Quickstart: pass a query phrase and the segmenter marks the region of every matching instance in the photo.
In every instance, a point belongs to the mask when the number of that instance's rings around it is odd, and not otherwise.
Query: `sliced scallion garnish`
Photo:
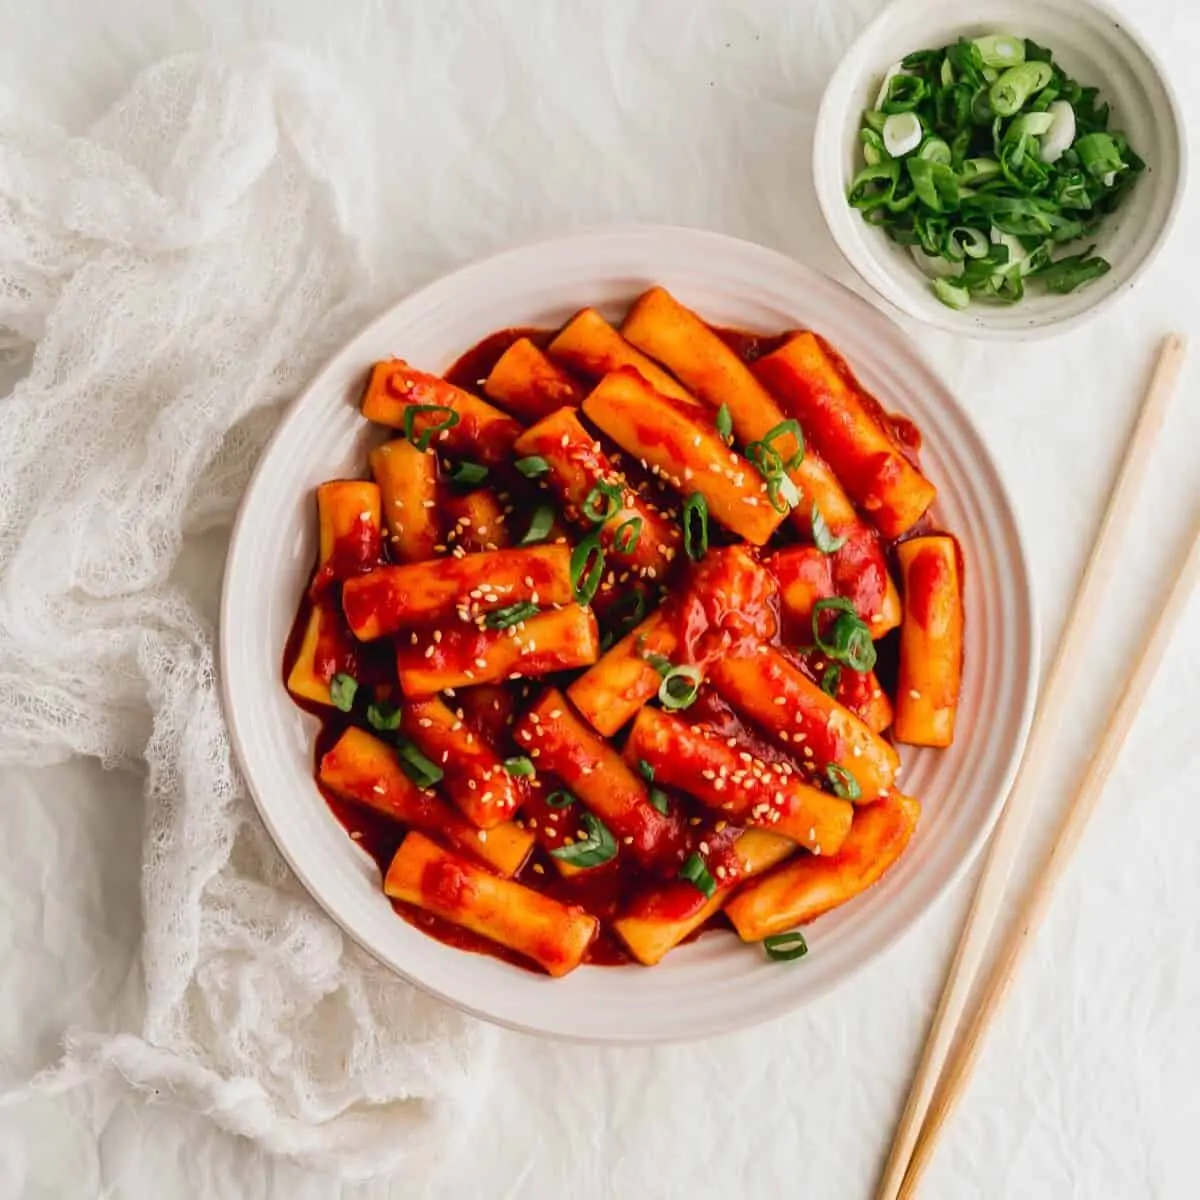
[[[550,464],[544,457],[533,455],[516,460],[515,465],[516,469],[527,478],[533,479],[545,474],[551,470]]]
[[[732,436],[732,417],[727,404],[722,403],[715,416],[715,426],[720,437],[728,444]]]
[[[570,560],[571,577],[576,599],[579,604],[586,605],[591,602],[599,588],[603,578],[605,566],[605,551],[601,543],[599,529],[585,536],[573,549]]]
[[[461,419],[459,413],[445,405],[419,405],[410,405],[405,408],[403,419],[403,431],[407,439],[419,450],[424,452],[428,450],[435,436],[458,425]],[[434,418],[419,435],[415,431],[415,419],[421,416]]]
[[[509,775],[516,777],[526,777],[535,775],[535,767],[531,759],[525,756],[515,756],[504,760],[504,768]]]
[[[430,760],[411,742],[403,738],[397,743],[396,752],[401,768],[410,780],[422,788],[430,788],[442,780],[445,774],[442,768]]]
[[[635,516],[624,521],[615,531],[612,541],[612,547],[618,553],[625,555],[633,553],[639,542],[643,526],[643,518]]]
[[[378,701],[369,705],[366,713],[368,724],[379,732],[388,732],[395,731],[400,726],[402,718],[402,712],[400,708],[384,701]]]
[[[547,505],[542,505],[535,508],[530,524],[524,536],[519,540],[518,544],[523,546],[543,542],[553,527],[555,514],[553,508]]]
[[[561,846],[550,851],[552,855],[561,861],[577,867],[588,868],[602,865],[615,857],[617,853],[617,844],[612,834],[604,824],[591,813],[585,812],[582,817],[584,837],[568,845]]]
[[[828,763],[825,769],[826,775],[835,794],[841,798],[853,801],[861,798],[862,790],[856,778],[847,770],[838,763]]]
[[[679,872],[679,879],[691,883],[702,892],[706,899],[711,899],[716,889],[716,883],[699,852],[693,852],[684,862]]]
[[[615,515],[621,508],[623,493],[618,485],[602,481],[594,485],[588,493],[581,506],[582,516],[594,523],[603,523]]]
[[[814,544],[822,554],[832,554],[843,547],[848,539],[844,536],[838,537],[834,535],[830,529],[817,504],[813,503],[811,514],[811,521]]]
[[[490,612],[483,619],[484,627],[491,629],[505,629],[523,622],[539,614],[541,610],[537,605],[527,601],[523,601]]]
[[[831,659],[860,672],[872,670],[876,664],[877,655],[869,627],[858,616],[854,604],[842,597],[820,599],[813,605],[812,626],[815,645]],[[840,614],[827,630],[822,630],[822,615],[828,611],[835,611]]]
[[[702,678],[699,668],[691,665],[672,666],[663,676],[658,692],[658,697],[665,708],[675,710],[687,708],[697,699]]]
[[[359,683],[351,674],[340,672],[332,676],[329,685],[330,696],[333,705],[341,711],[348,712],[352,710]]]
[[[452,483],[462,486],[474,486],[484,481],[488,475],[488,468],[476,462],[464,460],[458,463],[451,472],[449,478]]]
[[[793,930],[784,933],[771,935],[763,939],[762,945],[768,957],[774,961],[791,961],[805,956],[808,951],[807,943],[802,933],[798,930]]]
[[[693,492],[686,499],[683,506],[682,515],[683,538],[685,551],[692,561],[699,561],[707,551],[709,542],[707,501],[701,493]]]
[[[820,686],[823,691],[828,695],[836,698],[840,686],[841,676],[841,667],[834,663],[826,668],[822,675]]]

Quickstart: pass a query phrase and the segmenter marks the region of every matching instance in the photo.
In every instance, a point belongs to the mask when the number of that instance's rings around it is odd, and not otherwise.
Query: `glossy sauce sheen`
[[[530,857],[515,878],[522,884],[568,904],[579,904],[601,921],[601,928],[583,960],[596,965],[620,965],[634,960],[610,927],[617,914],[682,920],[697,913],[707,901],[699,888],[677,878],[680,866],[702,841],[709,847],[704,859],[711,872],[720,864],[736,875],[736,842],[743,829],[669,788],[660,788],[669,798],[669,834],[652,866],[641,866],[627,853],[606,864],[564,878],[550,853],[549,828],[576,832],[582,804],[552,810],[544,798],[564,785],[544,771],[519,816],[539,838]],[[781,629],[776,596],[746,592],[730,612],[714,611],[711,603],[693,598],[669,608],[680,645],[679,661],[703,664],[759,639],[773,644],[817,684],[826,664],[819,655],[795,653],[804,631]],[[366,645],[355,642],[339,613],[335,633],[323,638],[317,652],[320,671],[352,673],[379,698],[397,697],[394,650],[390,638]],[[504,722],[507,714],[523,711],[547,685],[565,686],[572,676],[488,686],[486,703],[472,704],[448,697],[450,706],[462,705],[466,723],[491,739],[501,757],[522,753]],[[302,601],[284,653],[283,676],[285,682],[297,655],[314,600],[340,609],[336,576],[360,573],[376,563],[390,564],[389,542],[365,534],[354,545],[337,551],[354,561],[337,558]],[[713,690],[706,688],[694,704],[674,714],[689,723],[702,723],[766,762],[804,764],[746,723]],[[406,831],[380,814],[343,799],[316,783],[336,819],[384,874]],[[443,375],[448,382],[482,397],[483,380],[510,345],[523,336],[543,348],[558,331],[515,327],[495,332],[467,351]],[[396,913],[424,932],[453,947],[496,957],[529,969],[537,969],[522,956],[411,904],[392,900]],[[323,722],[314,745],[314,776],[321,759],[350,724],[368,727],[359,704],[352,714],[333,713],[323,706],[295,701]],[[789,334],[768,336],[718,328],[715,332],[748,364],[780,347]],[[610,444],[604,449],[641,493],[664,509],[678,508],[678,500]],[[872,398],[873,410],[914,463],[920,447],[920,433],[906,419],[888,417]],[[894,684],[896,640],[894,632],[880,641],[876,672],[885,687]],[[502,481],[517,506],[517,529],[534,490],[516,472]],[[839,698],[849,705],[862,700],[863,678],[845,669]],[[689,942],[711,928],[729,926],[719,911],[685,939]],[[711,546],[732,541],[718,525],[710,524]],[[785,523],[771,545],[774,550],[792,537]],[[677,582],[688,562],[680,553],[670,582]],[[884,544],[890,568],[895,571],[894,545]],[[848,366],[833,352],[840,369],[853,379]],[[647,429],[645,435],[663,442],[660,431]],[[882,592],[882,578],[864,585]],[[925,519],[912,534],[931,531]],[[450,881],[429,881],[443,891]]]

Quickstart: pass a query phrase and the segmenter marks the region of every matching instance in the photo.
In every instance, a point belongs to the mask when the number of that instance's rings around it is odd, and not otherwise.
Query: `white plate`
[[[709,233],[671,227],[593,231],[516,248],[458,271],[398,303],[338,354],[287,413],[259,466],[239,513],[228,558],[222,603],[221,665],[226,713],[237,754],[264,821],[299,878],[339,924],[369,951],[412,982],[479,1016],[527,1031],[568,1038],[633,1043],[707,1035],[755,1023],[803,1004],[844,979],[914,924],[979,851],[1011,781],[1030,721],[1036,679],[1036,627],[1026,565],[1010,504],[988,454],[961,408],[895,325],[841,286],[765,248]],[[912,417],[925,435],[924,466],[941,491],[935,517],[961,539],[966,565],[966,668],[958,740],[950,752],[905,751],[901,785],[924,801],[924,817],[908,853],[878,888],[806,929],[811,952],[802,963],[776,965],[729,933],[713,933],[676,951],[659,967],[584,967],[556,982],[493,959],[447,948],[395,916],[381,890],[378,870],[330,814],[312,779],[315,720],[295,707],[280,682],[283,646],[317,550],[313,487],[332,477],[362,474],[367,450],[381,435],[359,416],[356,406],[366,369],[376,360],[399,354],[430,371],[440,371],[483,336],[505,326],[557,326],[586,303],[618,316],[641,289],[661,283],[713,323],[765,332],[810,325],[830,338],[886,407]]]

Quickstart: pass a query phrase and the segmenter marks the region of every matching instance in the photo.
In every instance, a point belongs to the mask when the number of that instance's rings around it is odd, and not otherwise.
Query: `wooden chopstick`
[[[1086,657],[1085,651],[1122,536],[1166,413],[1187,348],[1183,336],[1171,333],[1163,341],[1122,466],[1076,595],[1041,697],[1021,767],[996,830],[897,1130],[875,1200],[896,1200],[924,1120],[999,913],[1000,904],[1038,798],[1040,777],[1051,760],[1075,680]]]
[[[1056,888],[1066,870],[1103,793],[1106,784],[1200,574],[1200,526],[1198,522],[1188,556],[1180,570],[1168,598],[1108,720],[1088,770],[1067,808],[1051,849],[1009,929],[993,969],[986,978],[978,1004],[945,1069],[915,1147],[899,1194],[902,1200],[911,1197],[932,1156],[942,1128],[966,1086],[987,1029],[1011,987],[1023,959],[1045,917]]]

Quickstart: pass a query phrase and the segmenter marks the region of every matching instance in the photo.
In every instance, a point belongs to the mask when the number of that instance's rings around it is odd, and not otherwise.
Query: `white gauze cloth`
[[[136,1087],[165,1093],[275,1151],[356,1178],[385,1172],[415,1153],[436,1154],[468,1124],[488,1072],[492,1040],[484,1028],[395,979],[344,937],[293,880],[253,810],[231,757],[214,675],[212,590],[185,584],[189,536],[229,526],[248,475],[283,403],[379,301],[370,269],[376,221],[369,148],[356,133],[361,124],[317,64],[288,50],[267,47],[172,59],[147,72],[85,137],[72,137],[0,97],[0,333],[9,356],[25,356],[28,373],[0,406],[0,763],[44,764],[83,754],[113,766],[144,765],[146,806],[143,880],[145,1021],[139,1034],[68,1033],[64,1060],[4,1099],[13,1104],[35,1088],[65,1089],[111,1065]]]

